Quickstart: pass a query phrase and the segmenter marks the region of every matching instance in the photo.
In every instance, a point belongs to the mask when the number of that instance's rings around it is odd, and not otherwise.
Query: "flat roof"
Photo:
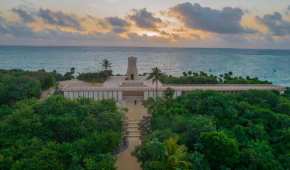
[[[89,83],[79,80],[75,80],[63,81],[59,83],[59,89],[64,92],[71,91],[146,91],[155,90],[155,86],[152,82],[141,77],[137,81],[144,81],[144,86],[137,87],[137,86],[128,87],[124,86],[121,86],[122,82],[125,81],[124,76],[114,76],[110,78],[110,79],[103,83]],[[284,91],[287,89],[283,86],[268,84],[197,84],[175,85],[163,84],[159,83],[158,87],[158,91],[163,91],[167,89],[167,88],[171,88],[178,91],[187,91],[202,90],[207,91],[205,90],[218,91],[235,91],[258,90],[265,90]]]

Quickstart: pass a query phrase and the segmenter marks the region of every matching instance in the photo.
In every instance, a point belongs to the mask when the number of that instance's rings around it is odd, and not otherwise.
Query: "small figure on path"
[[[137,100],[134,100],[134,104],[137,105]]]

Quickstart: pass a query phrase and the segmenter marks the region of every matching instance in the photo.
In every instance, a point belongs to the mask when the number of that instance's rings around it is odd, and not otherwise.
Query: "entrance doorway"
[[[130,76],[131,80],[134,80],[134,74],[131,74]]]

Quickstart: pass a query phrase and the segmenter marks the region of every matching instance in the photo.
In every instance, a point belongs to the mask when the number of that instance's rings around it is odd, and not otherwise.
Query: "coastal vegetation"
[[[62,96],[54,95],[43,101],[37,100],[42,91],[47,89],[54,85],[57,81],[71,79],[74,73],[74,68],[64,75],[54,72],[45,72],[44,70],[34,71],[12,70],[0,70],[0,169],[5,170],[93,170],[97,169],[114,170],[116,161],[115,154],[119,147],[121,140],[121,135],[122,115],[117,108],[116,103],[110,100],[98,101],[98,102],[86,99],[72,100],[66,99]]]
[[[290,92],[289,88],[283,96],[271,91],[249,91],[236,94],[226,94],[215,92],[192,92],[174,99],[172,89],[167,89],[163,98],[151,99],[145,103],[152,116],[150,128],[144,130],[144,142],[134,153],[140,162],[144,170],[175,170],[236,169],[240,170],[251,169],[268,169],[279,170],[290,168],[290,142]],[[117,108],[115,101],[106,100],[97,102],[87,99],[70,100],[63,97],[55,95],[43,101],[37,100],[42,91],[54,86],[58,81],[74,79],[75,69],[73,68],[63,75],[56,72],[12,70],[0,70],[0,169],[7,170],[40,170],[48,170],[52,169],[61,170],[93,170],[98,169],[115,170],[115,155],[121,142],[122,115]],[[230,72],[216,78],[218,83],[230,83],[240,81],[261,81],[253,78],[236,78]],[[97,82],[104,76],[103,82],[113,73],[108,67],[101,71],[102,76],[92,74],[84,76],[83,80]],[[165,76],[159,69],[155,67],[149,77],[156,86],[157,91],[159,81]],[[187,73],[181,77],[187,77],[213,77],[203,73]],[[96,75],[98,81],[94,80]]]
[[[34,97],[37,98],[40,96],[42,90],[45,90],[54,85],[55,85],[56,81],[56,80],[53,73],[50,73],[43,70],[35,71],[12,70],[0,70],[0,105],[5,104],[12,104],[16,102],[17,101],[25,99]]]
[[[48,72],[44,70],[32,71],[26,71],[18,69],[6,70],[0,70],[0,104],[12,104],[20,100],[31,98],[38,98],[43,90],[46,90],[56,85],[58,81],[69,80],[74,79],[75,69],[71,67],[71,70],[63,75],[55,71],[51,72]]]
[[[145,131],[145,137],[142,144],[134,153],[140,162],[144,170],[165,170],[188,169],[209,170],[235,169],[242,170],[249,169],[254,170],[258,169],[277,170],[288,169],[290,166],[290,111],[290,99],[286,97],[270,91],[248,91],[235,94],[225,94],[217,92],[193,92],[174,99],[172,93],[166,93],[166,97],[147,101],[147,107],[152,114],[150,130]]]
[[[111,75],[112,77],[112,72],[111,68],[112,64],[109,60],[105,59],[104,59],[101,64],[103,68],[103,70],[98,72],[82,73],[80,73],[77,77],[77,79],[88,82],[93,83],[102,83],[107,80]]]
[[[112,71],[110,70],[104,70],[99,72],[85,73],[80,73],[77,77],[77,79],[87,82],[94,83],[102,83],[106,81],[111,75],[112,77]]]
[[[73,67],[69,69],[71,70],[70,71],[65,73],[64,75],[60,74],[55,71],[53,71],[55,77],[57,81],[61,81],[74,79],[75,78],[74,76],[75,72],[75,68]]]
[[[31,71],[27,71],[15,69],[13,70],[0,70],[0,74],[1,78],[0,80],[6,78],[10,77],[11,78],[13,77],[17,79],[18,78],[26,78],[32,80],[38,81],[40,84],[42,90],[46,90],[47,89],[55,84],[56,80],[55,74],[52,72],[46,72],[45,70]]]
[[[104,59],[104,61],[103,59],[101,64],[104,70],[111,70],[112,64],[108,59]]]
[[[5,113],[6,115],[1,114],[0,125],[0,170],[49,170],[53,169],[58,170],[94,170],[99,168],[107,170],[113,170],[115,162],[114,152],[118,149],[121,138],[121,115],[113,101],[101,101],[97,102],[85,99],[75,100],[68,100],[61,96],[53,96],[42,102],[32,99],[23,100],[18,102]]]
[[[161,78],[160,76],[160,80],[162,83],[169,84],[270,84],[272,83],[268,81],[260,80],[255,77],[253,78],[248,76],[246,77],[236,76],[231,72],[225,73],[218,76],[211,74],[210,74],[203,72],[195,72],[190,71],[186,72],[183,72],[182,76],[178,77],[177,77],[170,75],[162,74]]]
[[[155,93],[157,94],[158,87],[158,83],[163,75],[161,71],[158,67],[154,67],[156,68],[152,68],[152,72],[148,75],[147,79],[150,80],[152,80],[152,83],[155,84]]]

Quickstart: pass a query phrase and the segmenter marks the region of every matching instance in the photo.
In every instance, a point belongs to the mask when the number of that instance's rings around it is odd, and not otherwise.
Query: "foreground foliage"
[[[216,92],[194,92],[175,99],[169,96],[162,99],[148,101],[147,105],[152,114],[151,127],[151,131],[147,132],[143,145],[138,148],[135,153],[141,163],[144,170],[161,170],[165,169],[184,170],[190,169],[195,170],[204,170],[208,169],[219,170],[223,169],[254,170],[277,170],[288,169],[290,166],[290,100],[273,92],[259,91],[250,91],[237,94],[224,94]]]
[[[41,102],[32,99],[20,101],[13,107],[3,107],[6,112],[0,116],[0,169],[5,170],[92,170],[100,169],[103,170],[114,170],[115,158],[112,153],[117,150],[121,139],[121,114],[117,111],[117,107],[113,101],[104,101],[96,102],[83,99],[75,101],[65,99],[61,96],[52,96],[47,101]]]

